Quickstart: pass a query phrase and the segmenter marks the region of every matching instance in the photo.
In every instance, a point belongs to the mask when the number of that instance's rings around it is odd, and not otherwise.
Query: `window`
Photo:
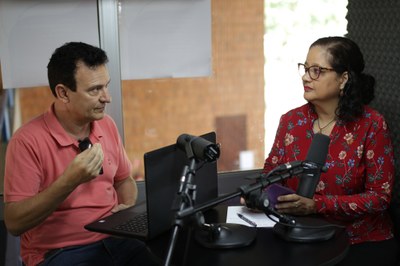
[[[344,35],[346,31],[346,0],[306,1],[282,1],[202,0],[193,2],[210,11],[208,26],[211,33],[209,41],[210,58],[200,57],[209,63],[209,72],[191,76],[143,78],[122,79],[121,86],[108,110],[111,115],[123,122],[124,129],[123,133],[126,149],[130,158],[143,169],[142,160],[144,152],[174,143],[180,134],[185,133],[198,135],[211,131],[217,131],[217,140],[221,145],[221,156],[218,162],[218,171],[226,171],[261,167],[272,143],[280,115],[290,109],[303,103],[300,79],[297,73],[297,62],[303,62],[310,43],[319,37],[329,35]],[[33,88],[15,90],[15,117],[22,121],[18,125],[25,122],[46,110],[53,100],[46,83],[36,83],[28,77],[22,76],[27,83],[21,86]],[[103,0],[85,3],[94,11],[94,21],[84,24],[90,28],[89,32],[98,32],[97,20],[113,19],[110,6],[117,6],[116,14],[122,17],[127,3],[135,0]],[[71,19],[66,11],[74,9],[82,1],[69,1],[70,5],[66,10],[65,3],[42,0],[38,0],[28,5],[44,12],[57,13],[60,18]],[[42,59],[46,60],[54,48],[69,40],[64,39],[66,32],[61,30],[59,39],[42,34],[30,34],[38,45],[30,48],[28,55],[35,55],[35,51],[51,39],[51,48]],[[100,46],[109,48],[107,41],[115,42],[118,38],[105,37],[100,29]],[[130,46],[125,43],[126,38],[120,32],[120,41],[124,42],[121,51],[121,56]],[[104,25],[99,27],[113,27],[109,30],[115,34],[118,23]],[[43,75],[47,72],[45,66],[34,65],[28,69],[39,68]],[[86,35],[81,32],[73,38],[85,41]],[[17,5],[18,1],[0,0],[0,6],[7,2]],[[2,57],[2,71],[10,67]],[[167,5],[167,1],[158,0],[149,2]],[[111,71],[118,71],[119,65],[113,66]],[[97,7],[103,10],[97,18]],[[45,13],[42,13],[41,22],[45,21]],[[26,62],[36,62],[32,59],[26,58]],[[123,18],[119,17],[119,23],[124,23]],[[182,4],[181,8],[190,8]],[[177,12],[183,16],[186,12]],[[160,19],[159,12],[155,18]],[[1,37],[6,33],[0,31]],[[105,18],[105,14],[112,16]],[[164,45],[178,45],[167,43]]]

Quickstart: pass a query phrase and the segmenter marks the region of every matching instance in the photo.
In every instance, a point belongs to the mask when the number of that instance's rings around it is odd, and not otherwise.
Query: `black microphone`
[[[218,159],[220,155],[220,149],[218,145],[207,140],[203,138],[187,134],[183,134],[178,137],[177,141],[177,145],[180,149],[184,150],[189,158],[193,157],[199,160],[204,160],[208,162],[212,162]]]
[[[78,145],[81,152],[82,152],[87,149],[90,148],[91,148],[92,144],[89,138],[87,137],[82,140],[79,140],[79,145]],[[103,174],[103,166],[100,170],[99,175]]]
[[[275,233],[287,241],[300,242],[314,242],[327,240],[333,237],[335,233],[336,229],[323,219],[317,217],[309,216],[301,217],[303,216],[289,217],[291,216],[285,217],[280,218],[280,222],[275,224],[273,228],[274,233]],[[299,184],[297,188],[296,194],[308,198],[312,198],[314,194],[320,178],[321,172],[326,171],[325,164],[328,152],[330,142],[330,138],[328,136],[321,134],[315,134],[312,141],[305,160],[302,165],[303,172],[300,176]]]
[[[321,172],[326,171],[325,164],[328,152],[330,142],[330,138],[327,136],[319,133],[315,134],[308,151],[306,159],[303,163],[304,173],[301,175],[298,187],[296,193],[301,196],[309,198],[312,198],[314,194],[320,178]]]

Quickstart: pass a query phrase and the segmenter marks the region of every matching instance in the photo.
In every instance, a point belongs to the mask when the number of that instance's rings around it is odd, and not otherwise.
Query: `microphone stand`
[[[184,147],[186,155],[189,160],[189,164],[184,167],[179,188],[172,209],[174,211],[182,211],[186,208],[192,208],[194,204],[196,196],[196,185],[194,180],[197,162],[198,157],[202,158],[198,160],[216,159],[219,155],[219,147],[214,147],[205,140],[201,138],[195,138],[185,134],[182,136],[186,139],[180,143],[180,136],[178,139],[177,143],[184,144]],[[173,253],[176,243],[179,229],[184,226],[184,217],[180,217],[175,214],[174,224],[167,254],[164,265],[170,265]],[[195,217],[197,224],[203,223],[204,226],[204,218],[201,213],[197,212]],[[199,156],[194,149],[192,145],[194,141],[197,141],[197,150],[203,149]],[[185,138],[189,137],[189,141]]]
[[[198,220],[202,218],[201,212],[209,209],[221,203],[236,197],[241,196],[247,197],[253,191],[263,189],[271,184],[279,182],[304,172],[315,171],[315,169],[305,169],[302,167],[295,167],[283,172],[272,170],[270,173],[261,175],[256,183],[240,186],[237,191],[217,198],[194,207],[193,204],[196,186],[193,183],[193,178],[195,171],[196,161],[193,155],[188,170],[186,166],[182,177],[181,184],[178,195],[180,203],[179,209],[175,215],[175,221],[172,235],[165,263],[166,266],[170,264],[170,262],[176,241],[179,228],[183,225],[183,220],[191,215],[195,215]],[[209,231],[205,234],[199,231],[196,235],[196,240],[202,245],[209,248],[224,248],[241,247],[246,246],[252,243],[256,236],[256,228],[237,224],[206,224],[202,222],[200,229],[205,229]],[[329,239],[333,235],[331,230],[322,237],[318,237],[313,233],[311,237],[304,239],[303,235],[314,232],[301,230],[303,229],[310,229],[314,226],[301,225],[296,228],[297,222],[289,216],[282,215],[268,208],[269,213],[273,214],[279,218],[283,222],[275,224],[273,231],[288,241],[309,242]],[[297,240],[294,232],[301,231],[301,240]],[[267,209],[262,208],[266,215],[267,215]],[[188,176],[186,180],[184,176]],[[318,221],[323,221],[319,218]],[[317,232],[319,234],[321,230]]]
[[[218,197],[216,199],[208,201],[195,207],[191,206],[177,212],[176,216],[179,218],[183,218],[192,215],[197,212],[206,210],[226,201],[239,196],[245,196],[249,194],[249,193],[258,189],[262,189],[271,184],[279,182],[298,174],[302,173],[304,171],[303,168],[294,168],[286,172],[271,176],[272,172],[266,175],[263,173],[256,183],[240,186],[236,192],[229,193],[229,194]]]
[[[257,208],[263,211],[267,216],[272,215],[278,218],[280,220],[273,226],[273,231],[282,238],[287,241],[294,242],[304,242],[302,243],[317,242],[327,240],[333,237],[335,233],[335,226],[324,220],[319,217],[311,216],[295,216],[295,217],[278,213],[270,203],[268,199],[268,195],[264,193],[259,198],[257,203],[255,204]],[[326,172],[323,166],[320,170],[318,167],[307,165],[302,168],[305,173],[315,174],[315,172],[322,171]]]
[[[220,197],[214,200],[206,202],[195,208],[193,205],[196,187],[193,183],[195,173],[196,163],[194,156],[192,156],[188,148],[187,153],[191,158],[190,161],[190,166],[185,166],[182,176],[181,182],[177,196],[177,199],[174,205],[180,204],[175,216],[175,220],[167,254],[164,265],[169,266],[176,243],[179,229],[184,225],[183,220],[187,217],[196,214],[196,218],[198,218],[201,212],[233,198],[263,187],[269,184],[269,182],[264,183],[264,179],[260,182],[254,183],[256,184],[242,186],[238,192],[234,192],[229,195]],[[221,237],[220,239],[228,238],[228,241],[219,241],[220,244],[209,244],[210,235],[203,241],[200,240],[201,237],[196,237],[197,240],[207,247],[226,247],[245,246],[251,243],[256,238],[256,229],[242,225],[231,224],[232,228],[230,228],[226,223],[224,226],[218,225],[207,225],[203,223],[201,227],[202,229],[209,228],[211,235],[211,241],[214,241]],[[229,236],[233,236],[234,240],[230,240]]]
[[[295,217],[279,213],[270,205],[267,194],[261,194],[259,201],[257,205],[258,209],[262,210],[268,217],[272,215],[279,219],[273,227],[273,232],[285,240],[291,242],[300,242],[304,243],[324,241],[324,240],[328,240],[333,237],[336,231],[335,226],[324,220],[318,217],[308,216],[295,216]]]
[[[192,206],[195,199],[196,187],[194,183],[194,179],[196,166],[196,161],[194,157],[190,161],[189,166],[184,166],[181,182],[177,196],[174,203],[173,209],[177,209],[180,211],[184,210],[188,206]],[[183,217],[176,216],[173,229],[171,238],[169,243],[169,247],[165,261],[165,265],[170,265],[171,258],[176,244],[178,234],[178,230],[183,226]],[[179,205],[179,207],[175,206]]]
[[[278,218],[279,222],[273,227],[273,231],[285,240],[295,242],[313,242],[327,240],[331,238],[334,234],[335,230],[333,225],[320,218],[312,217],[294,217],[281,214],[276,211],[270,206],[268,201],[261,197],[259,200],[261,204],[257,204],[260,209],[268,216],[270,214]],[[261,190],[271,184],[276,183],[300,174],[304,172],[308,173],[319,170],[318,169],[306,167],[295,167],[282,172],[273,170],[267,174],[262,174],[257,183],[239,186],[238,191],[219,197],[214,200],[209,201],[195,207],[191,206],[177,212],[176,217],[183,218],[211,208],[221,203],[238,196],[244,196],[246,199],[250,193],[256,190]],[[231,233],[227,234],[215,234],[215,228],[221,231],[220,226],[208,226],[211,231],[209,235],[196,234],[196,240],[205,247],[220,248],[244,246],[250,244],[249,239],[245,237],[246,233],[241,234],[237,232],[242,229],[233,229]],[[225,238],[236,234],[240,234],[235,240],[223,240]],[[249,227],[245,227],[249,229],[256,229]],[[252,233],[247,233],[249,237]]]
[[[197,231],[195,237],[198,242],[205,247],[210,248],[224,248],[241,247],[246,246],[252,243],[256,236],[256,228],[237,224],[220,223],[220,224],[203,225],[200,229],[204,231]],[[221,203],[238,196],[248,195],[249,193],[258,189],[262,189],[269,185],[286,179],[303,172],[303,168],[293,168],[284,173],[278,174],[271,177],[269,176],[274,173],[273,171],[267,175],[262,175],[258,182],[252,184],[240,186],[237,191],[227,195],[222,196],[210,201],[204,203],[195,207],[192,206],[182,209],[175,214],[178,219],[184,219],[184,218],[211,208]]]

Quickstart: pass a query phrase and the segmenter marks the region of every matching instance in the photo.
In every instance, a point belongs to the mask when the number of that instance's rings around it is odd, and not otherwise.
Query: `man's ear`
[[[61,84],[57,84],[55,88],[55,92],[57,96],[57,98],[65,103],[68,103],[70,101],[69,96],[69,90],[65,85]]]

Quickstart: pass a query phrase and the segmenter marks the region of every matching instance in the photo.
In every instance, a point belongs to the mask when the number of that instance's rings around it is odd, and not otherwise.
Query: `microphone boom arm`
[[[181,219],[186,217],[192,215],[197,212],[207,210],[219,204],[236,197],[241,196],[245,196],[249,194],[249,193],[258,189],[262,189],[266,187],[271,184],[279,182],[304,172],[304,168],[300,167],[296,168],[293,168],[286,172],[278,175],[263,174],[258,178],[258,182],[251,184],[240,186],[238,189],[238,191],[230,193],[230,194],[218,197],[216,199],[208,201],[195,207],[191,206],[177,212],[176,217]]]

